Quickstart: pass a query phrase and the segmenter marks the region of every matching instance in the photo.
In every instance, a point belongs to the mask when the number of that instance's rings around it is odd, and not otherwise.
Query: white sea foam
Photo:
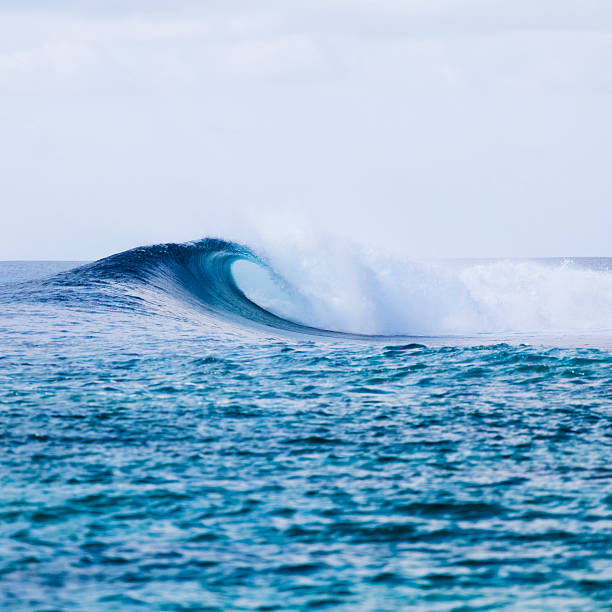
[[[588,262],[567,260],[419,261],[394,257],[332,240],[309,240],[269,242],[259,250],[270,265],[288,284],[281,288],[268,274],[236,269],[237,281],[248,296],[261,305],[280,315],[321,328],[368,334],[465,334],[507,332],[528,333],[612,332],[612,274],[610,270],[589,268]]]

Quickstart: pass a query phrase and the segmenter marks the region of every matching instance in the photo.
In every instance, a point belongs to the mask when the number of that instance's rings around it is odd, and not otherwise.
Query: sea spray
[[[259,303],[283,316],[288,316],[313,326],[362,334],[416,334],[575,333],[609,333],[612,329],[612,270],[600,259],[444,260],[421,261],[360,248],[349,243],[316,240],[313,244],[303,243],[298,247],[280,242],[259,246],[265,260],[291,290],[286,292],[285,299],[279,299],[280,285],[250,282],[247,275],[240,275],[243,289]]]

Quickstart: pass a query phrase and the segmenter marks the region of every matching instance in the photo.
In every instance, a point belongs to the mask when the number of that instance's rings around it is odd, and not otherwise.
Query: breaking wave
[[[612,275],[608,260],[586,261],[556,260],[511,260],[436,262],[394,261],[353,249],[340,249],[337,245],[305,251],[291,249],[284,252],[262,249],[263,255],[237,243],[211,238],[195,242],[138,247],[60,274],[48,280],[21,284],[21,293],[43,301],[59,301],[72,306],[80,304],[93,308],[121,308],[153,310],[182,314],[197,313],[221,321],[300,334],[336,336],[433,336],[514,333],[609,333],[612,329]]]

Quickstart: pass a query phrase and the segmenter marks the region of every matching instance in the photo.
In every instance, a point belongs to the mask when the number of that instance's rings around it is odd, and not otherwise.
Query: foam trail
[[[524,333],[610,333],[612,329],[612,260],[561,260],[417,261],[385,255],[334,242],[324,244],[318,241],[311,247],[304,243],[299,249],[285,244],[271,244],[264,248],[267,260],[292,287],[296,287],[307,306],[298,317],[312,325],[350,332],[387,335],[402,334],[430,335]],[[279,307],[259,294],[256,300],[277,312]]]

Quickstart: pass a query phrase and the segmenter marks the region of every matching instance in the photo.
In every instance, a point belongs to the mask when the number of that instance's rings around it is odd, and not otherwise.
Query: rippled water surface
[[[93,282],[94,289],[71,277],[54,284],[4,285],[0,298],[0,607],[9,610],[403,610],[482,610],[497,609],[604,610],[612,607],[612,349],[594,339],[587,348],[503,341],[397,340],[321,337],[241,324],[210,309],[194,314],[189,299],[180,304],[163,297],[167,281],[158,274],[153,288]]]

